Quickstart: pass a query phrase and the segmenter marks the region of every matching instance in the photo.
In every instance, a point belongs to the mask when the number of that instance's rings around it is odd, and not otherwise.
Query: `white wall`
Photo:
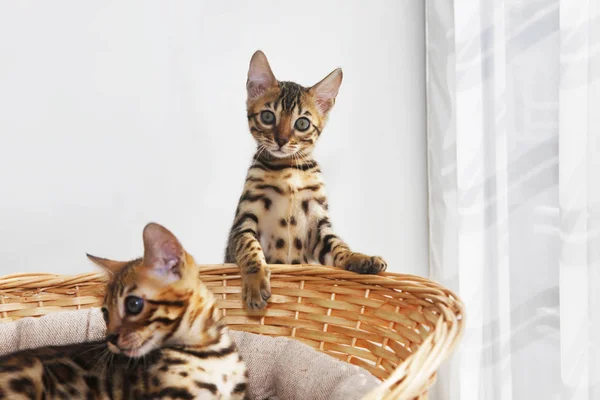
[[[266,52],[277,77],[310,86],[338,66],[344,67],[344,83],[316,153],[328,181],[332,218],[339,234],[359,251],[384,255],[393,271],[427,274],[427,244],[424,61],[424,13],[422,1],[307,1],[297,2],[264,1],[114,2],[4,2],[0,3],[0,272],[4,274],[22,271],[72,273],[94,270],[83,253],[127,260],[141,254],[141,229],[150,219],[165,225],[175,232],[200,263],[221,263],[225,241],[253,149],[245,116],[245,79],[250,56],[258,47]]]

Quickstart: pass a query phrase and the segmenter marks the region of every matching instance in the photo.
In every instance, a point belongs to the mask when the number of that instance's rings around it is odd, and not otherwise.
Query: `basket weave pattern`
[[[463,304],[455,294],[436,283],[420,277],[390,273],[375,275],[360,275],[330,267],[301,265],[271,265],[272,296],[266,311],[251,312],[243,308],[241,300],[241,281],[238,268],[234,265],[204,265],[199,268],[203,280],[216,296],[226,322],[232,329],[274,336],[291,337],[336,358],[363,367],[383,382],[367,399],[426,399],[428,391],[435,379],[435,373],[442,361],[449,356],[460,338],[464,325]],[[88,273],[72,276],[45,274],[16,274],[0,278],[0,323],[27,317],[35,317],[62,310],[87,308],[101,305],[107,278],[104,273]]]

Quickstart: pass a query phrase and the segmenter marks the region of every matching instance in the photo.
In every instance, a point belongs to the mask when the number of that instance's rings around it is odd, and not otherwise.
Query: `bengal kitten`
[[[88,255],[91,260],[112,273],[102,310],[107,325],[106,340],[101,342],[26,350],[0,358],[0,399],[176,399],[244,399],[247,385],[246,368],[220,317],[213,295],[201,281],[193,257],[186,252],[173,234],[160,225],[152,223],[144,227],[143,238],[145,251],[143,258],[127,262],[113,261]]]
[[[247,84],[247,115],[251,134],[259,145],[252,165],[249,169],[230,233],[226,250],[225,262],[239,264],[243,280],[243,298],[249,308],[263,309],[270,296],[270,274],[267,264],[286,264],[317,263],[334,266],[359,273],[375,274],[386,269],[386,263],[382,258],[369,256],[351,251],[348,245],[334,233],[328,214],[328,204],[321,169],[311,155],[316,142],[323,130],[329,113],[333,107],[342,79],[342,69],[335,70],[314,86],[307,88],[292,82],[277,81],[263,52],[257,51],[252,57],[249,68]]]

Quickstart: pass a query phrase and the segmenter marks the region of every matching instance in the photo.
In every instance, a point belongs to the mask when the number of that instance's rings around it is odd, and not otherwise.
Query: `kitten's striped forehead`
[[[283,81],[285,82],[279,82],[279,88],[280,92],[278,97],[274,104],[275,111],[280,104],[283,110],[283,111],[287,113],[291,113],[297,106],[300,113],[302,109],[302,98],[303,94],[308,93],[308,89],[304,87],[293,82]]]
[[[110,304],[126,293],[126,291],[132,291],[131,286],[135,285],[136,278],[135,267],[142,263],[142,259],[138,258],[129,262],[117,273],[109,284],[107,288],[105,304]]]

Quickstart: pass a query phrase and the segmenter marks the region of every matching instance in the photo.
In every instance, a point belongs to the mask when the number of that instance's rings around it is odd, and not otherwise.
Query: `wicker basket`
[[[383,382],[367,399],[426,399],[428,390],[434,382],[436,371],[443,360],[449,356],[459,340],[464,326],[463,304],[455,294],[430,280],[414,276],[389,273],[377,275],[360,275],[330,267],[271,265],[272,296],[268,308],[261,312],[249,312],[242,307],[239,269],[234,265],[201,265],[201,273],[204,281],[216,295],[226,321],[232,329],[268,335],[291,337],[334,357],[365,368]],[[65,276],[48,274],[17,274],[0,278],[0,323],[27,317],[35,317],[62,310],[94,307],[101,304],[107,277],[102,273],[89,273],[73,276]]]

